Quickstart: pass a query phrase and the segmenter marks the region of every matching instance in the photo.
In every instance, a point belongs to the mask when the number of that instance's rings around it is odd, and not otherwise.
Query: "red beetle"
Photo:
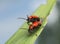
[[[33,31],[36,30],[41,26],[42,22],[40,21],[34,21],[36,22],[31,22],[33,23],[29,25],[29,30],[27,31],[31,32],[35,32]]]
[[[31,22],[39,21],[41,19],[37,16],[35,16],[31,15],[33,16],[28,16],[27,21],[28,23]]]

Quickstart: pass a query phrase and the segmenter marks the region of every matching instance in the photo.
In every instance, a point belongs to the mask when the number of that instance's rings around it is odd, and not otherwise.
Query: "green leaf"
[[[19,30],[5,43],[8,44],[34,44],[35,40],[36,40],[43,30],[45,26],[47,23],[47,17],[49,14],[53,6],[56,1],[57,0],[47,0],[47,4],[43,5],[42,5],[32,14],[35,15],[39,16],[39,17],[44,19],[42,25],[35,33],[29,34],[28,29],[27,26],[28,27],[27,23],[25,23],[20,27],[23,28],[27,28],[27,29],[24,30],[19,28]],[[36,35],[37,33],[37,37]]]

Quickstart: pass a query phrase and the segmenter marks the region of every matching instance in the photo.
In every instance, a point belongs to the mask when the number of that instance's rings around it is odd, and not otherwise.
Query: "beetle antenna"
[[[18,19],[21,19],[26,20],[28,19],[19,17]]]
[[[22,29],[29,29],[27,28],[19,28]]]

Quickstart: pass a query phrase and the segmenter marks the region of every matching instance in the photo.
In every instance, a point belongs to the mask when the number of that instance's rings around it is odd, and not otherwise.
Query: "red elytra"
[[[31,18],[38,18],[38,16],[34,16],[32,15],[27,18],[33,19]]]
[[[30,33],[34,31],[36,27],[37,29],[39,25],[40,27],[42,23],[41,20],[39,21],[31,22],[33,23],[29,25],[29,30],[28,30]]]

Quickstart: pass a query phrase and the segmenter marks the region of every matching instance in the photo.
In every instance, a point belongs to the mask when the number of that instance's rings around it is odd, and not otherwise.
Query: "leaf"
[[[43,5],[42,5],[32,14],[35,15],[39,16],[39,17],[44,19],[42,25],[35,33],[29,34],[28,30],[28,28],[26,27],[28,27],[27,23],[24,23],[14,35],[5,43],[8,44],[34,44],[35,40],[36,40],[43,30],[45,26],[47,23],[47,17],[49,14],[53,6],[56,1],[57,0],[47,0],[47,4]],[[23,30],[24,29],[20,29],[23,28],[27,28],[27,29]],[[37,33],[37,37],[36,35]]]

